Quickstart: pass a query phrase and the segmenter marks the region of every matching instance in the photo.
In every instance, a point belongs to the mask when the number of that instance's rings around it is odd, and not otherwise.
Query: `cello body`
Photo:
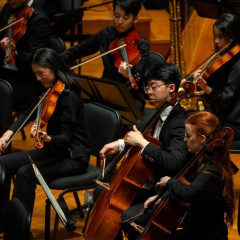
[[[85,233],[85,240],[92,240],[96,239],[101,240],[114,239],[118,232],[120,228],[121,224],[121,216],[122,212],[126,210],[130,205],[136,195],[138,191],[144,184],[147,180],[151,173],[153,168],[153,164],[141,156],[140,148],[136,147],[131,147],[128,153],[128,155],[124,162],[119,169],[117,173],[111,182],[109,190],[105,190],[100,194],[95,203],[91,212]],[[160,147],[160,141],[159,144]]]
[[[141,234],[137,240],[151,240],[156,239],[156,235],[158,240],[167,240],[170,236],[173,231],[177,228],[183,219],[186,213],[189,204],[184,203],[179,201],[172,200],[170,196],[168,195],[159,206],[150,220],[151,224],[148,224],[145,229],[145,231]]]

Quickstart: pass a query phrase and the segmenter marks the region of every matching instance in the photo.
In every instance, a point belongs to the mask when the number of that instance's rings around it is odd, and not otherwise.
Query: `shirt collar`
[[[26,4],[30,7],[33,3],[33,0],[31,0]]]
[[[160,115],[160,117],[162,121],[162,122],[166,122],[165,121],[173,108],[173,106],[168,106],[167,108],[163,110],[163,111]]]

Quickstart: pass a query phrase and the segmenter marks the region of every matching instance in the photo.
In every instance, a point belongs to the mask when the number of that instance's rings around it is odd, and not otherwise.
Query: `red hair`
[[[233,225],[234,201],[233,180],[232,176],[233,172],[231,165],[228,145],[224,145],[215,149],[211,152],[205,151],[201,164],[200,168],[197,170],[201,171],[201,170],[207,162],[211,162],[220,168],[222,172],[222,177],[221,179],[224,185],[223,193],[223,197],[225,201],[227,206],[226,214],[226,220],[229,225]],[[202,111],[193,114],[189,116],[186,120],[186,124],[190,124],[195,134],[202,135],[206,136],[208,143],[218,138],[222,138],[220,131],[219,119],[211,113],[206,111]]]

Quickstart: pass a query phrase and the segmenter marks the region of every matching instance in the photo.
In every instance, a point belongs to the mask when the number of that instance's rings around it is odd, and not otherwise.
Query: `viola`
[[[108,165],[108,169],[117,162],[124,157],[125,158],[109,186],[109,190],[105,189],[98,197],[91,211],[84,235],[86,240],[110,240],[114,239],[120,228],[120,220],[122,212],[128,208],[139,190],[148,179],[153,169],[153,163],[145,160],[141,154],[141,149],[135,146],[131,147],[129,146],[121,153]],[[148,131],[159,118],[160,113],[168,106],[170,105],[174,106],[180,99],[185,97],[194,93],[194,89],[189,86],[195,85],[192,83],[187,83],[185,87],[189,89],[189,92],[185,91],[177,93],[164,103],[152,117],[149,121],[148,121],[139,129],[147,140],[160,147],[161,143],[152,137],[147,135]]]
[[[110,50],[115,48],[123,44],[127,44],[126,47],[122,48],[119,50],[111,53],[114,59],[114,66],[118,69],[122,61],[126,62],[128,66],[127,69],[129,80],[133,89],[138,89],[138,86],[133,76],[132,76],[129,64],[134,65],[135,65],[139,62],[141,58],[141,54],[138,48],[137,47],[141,40],[141,35],[134,29],[124,37],[118,37],[116,38],[110,43],[109,48]]]
[[[151,218],[144,229],[142,227],[135,224],[130,224],[134,227],[141,233],[137,240],[148,240],[152,239],[167,240],[172,232],[177,228],[185,216],[189,205],[189,203],[184,203],[179,201],[175,201],[170,198],[169,193],[161,202]],[[212,141],[204,146],[201,150],[180,172],[175,178],[181,182],[185,184],[189,184],[185,177],[186,175],[203,154],[206,151],[212,152],[217,148],[230,143],[233,139],[234,135],[234,131],[229,127],[224,127],[221,131],[220,137]],[[159,196],[151,203],[151,207],[159,200],[160,196]]]
[[[39,127],[41,129],[45,127],[50,119],[55,110],[57,102],[57,101],[59,97],[63,91],[65,87],[65,85],[59,80],[58,80],[53,87],[52,87],[45,100],[41,111],[41,117],[39,122],[38,120],[36,135],[36,139],[35,146],[38,150],[39,149],[43,148],[44,145],[43,140],[41,136],[41,132],[38,131]]]
[[[32,15],[34,11],[33,8],[32,8],[27,5],[25,7],[21,9],[21,11],[11,16],[9,20],[10,25],[10,27],[14,21],[14,25],[10,28],[9,29],[8,34],[9,39],[10,39],[5,61],[9,64],[11,65],[15,65],[15,59],[16,51],[15,47],[14,47],[19,40],[23,37],[26,32],[27,27],[27,23],[29,19]]]

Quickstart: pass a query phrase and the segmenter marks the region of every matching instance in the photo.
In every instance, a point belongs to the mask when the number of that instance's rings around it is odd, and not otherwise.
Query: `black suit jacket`
[[[157,147],[151,143],[146,146],[142,153],[143,157],[148,160],[154,162],[155,166],[154,171],[154,183],[158,182],[160,178],[167,175],[170,176],[175,176],[179,172],[186,162],[189,157],[186,144],[183,140],[185,133],[185,121],[188,115],[185,109],[180,106],[180,104],[176,104],[168,116],[162,127],[160,134],[159,139],[162,144],[161,148]]]

